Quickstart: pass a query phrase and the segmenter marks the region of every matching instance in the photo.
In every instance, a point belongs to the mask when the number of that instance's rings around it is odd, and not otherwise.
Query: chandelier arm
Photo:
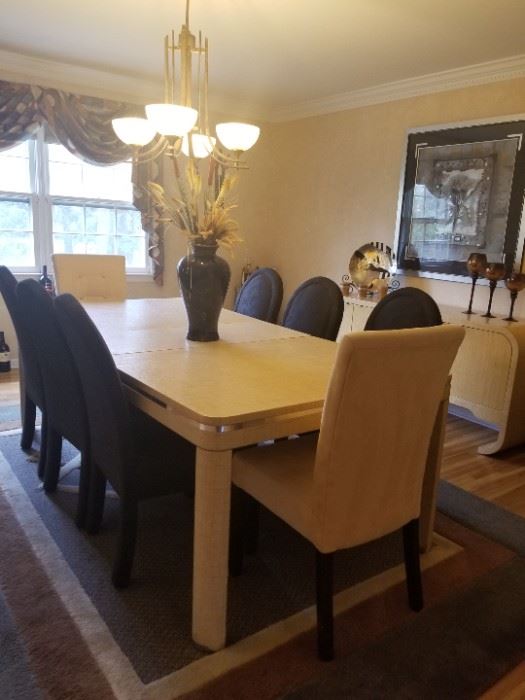
[[[144,164],[155,160],[169,148],[169,141],[163,136],[159,135],[149,146],[133,146],[132,148],[133,152],[132,157],[134,163],[138,165]]]

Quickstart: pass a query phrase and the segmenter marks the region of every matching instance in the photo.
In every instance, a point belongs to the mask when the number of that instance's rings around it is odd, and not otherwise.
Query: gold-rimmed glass
[[[511,302],[509,316],[503,320],[513,322],[518,321],[513,316],[513,312],[516,299],[519,292],[525,289],[525,274],[521,273],[513,273],[509,278],[505,280],[505,285],[510,292]]]
[[[494,314],[491,314],[491,309],[494,292],[498,282],[506,277],[506,269],[503,263],[492,262],[487,264],[484,275],[489,281],[490,291],[487,312],[482,316],[488,318],[494,318]]]
[[[479,277],[483,275],[487,266],[487,259],[485,254],[477,253],[471,253],[467,261],[466,265],[472,280],[472,284],[469,305],[467,310],[462,312],[469,315],[472,314],[472,307],[476,283]]]

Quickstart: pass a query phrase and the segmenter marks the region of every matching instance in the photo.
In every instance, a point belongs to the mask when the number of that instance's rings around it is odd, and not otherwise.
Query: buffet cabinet
[[[497,428],[498,434],[494,441],[480,446],[477,451],[482,454],[493,454],[501,450],[525,443],[525,322],[511,323],[498,318],[486,319],[476,315],[468,316],[453,307],[440,306],[443,321],[460,325],[466,329],[466,334],[452,368],[450,404],[462,408],[462,417],[480,420]],[[346,298],[344,315],[338,338],[349,332],[362,330],[375,302],[361,299]]]

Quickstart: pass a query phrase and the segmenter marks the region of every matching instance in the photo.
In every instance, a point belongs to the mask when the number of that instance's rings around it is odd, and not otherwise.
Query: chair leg
[[[86,526],[88,507],[90,485],[92,481],[91,466],[90,459],[87,455],[87,451],[83,450],[81,455],[81,459],[79,483],[79,489],[77,507],[75,520],[77,527],[81,529]]]
[[[229,572],[231,576],[238,576],[242,573],[244,549],[244,527],[245,523],[244,500],[245,494],[241,489],[232,484],[231,497],[230,524],[229,559]]]
[[[40,439],[40,453],[38,465],[38,476],[42,481],[44,478],[47,454],[47,448],[48,426],[47,413],[44,409],[42,412],[41,434]]]
[[[106,478],[97,466],[92,464],[90,469],[91,473],[89,488],[87,510],[85,523],[86,525],[86,531],[90,534],[95,534],[99,531],[103,515],[106,486]]]
[[[25,392],[22,392],[21,400],[22,398],[21,409],[22,427],[21,442],[20,440],[21,449],[25,451],[31,449],[35,434],[36,406],[34,403]]]
[[[320,660],[327,661],[334,659],[333,628],[333,553],[321,553],[316,548],[316,593],[317,615],[317,634],[318,656]]]
[[[115,587],[119,588],[123,588],[129,585],[135,550],[138,515],[138,506],[136,500],[121,498],[120,505],[120,522],[117,549],[112,575],[112,582]]]
[[[60,470],[62,447],[62,436],[52,428],[48,426],[46,445],[46,454],[43,483],[45,492],[50,493],[56,491]]]
[[[423,597],[420,564],[419,531],[419,519],[414,519],[406,524],[402,529],[404,550],[406,576],[409,605],[412,610],[419,611],[423,608]]]

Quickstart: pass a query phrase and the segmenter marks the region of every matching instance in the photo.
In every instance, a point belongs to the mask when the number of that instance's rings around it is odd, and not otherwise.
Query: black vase
[[[180,260],[177,267],[179,281],[189,321],[187,340],[206,342],[219,340],[218,322],[230,279],[230,268],[226,261],[216,255],[217,245],[208,245],[194,243],[190,254]]]

